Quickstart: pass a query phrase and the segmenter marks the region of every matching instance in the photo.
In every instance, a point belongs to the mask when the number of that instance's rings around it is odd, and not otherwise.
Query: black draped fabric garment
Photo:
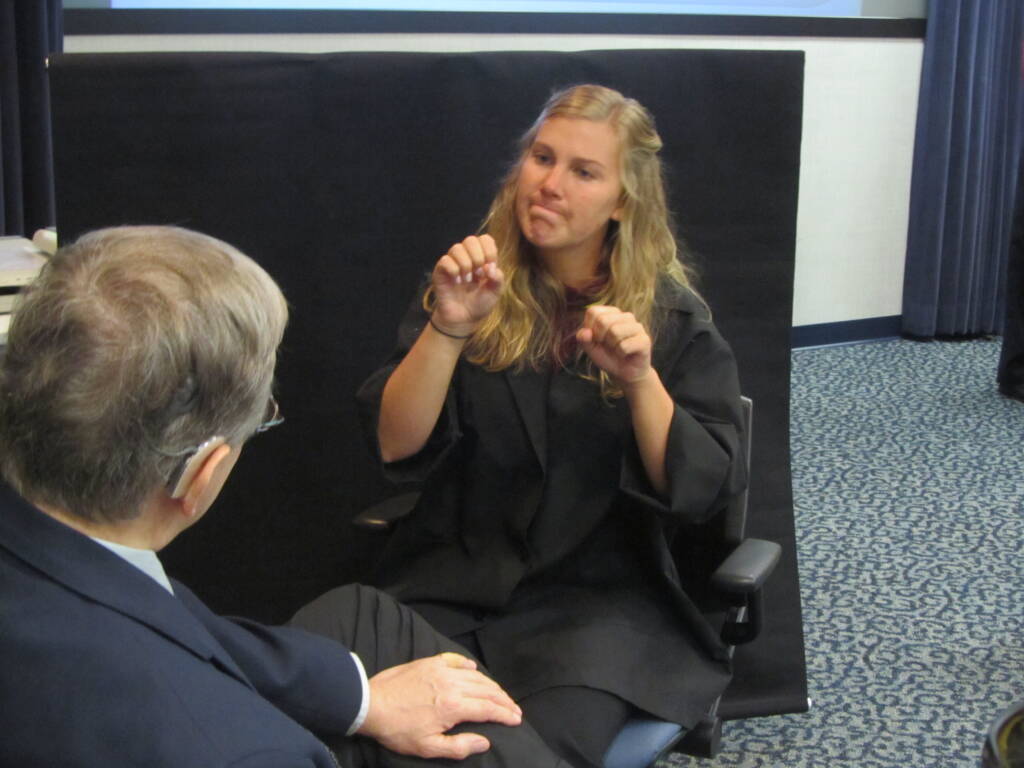
[[[660,498],[649,484],[632,434],[627,401],[602,397],[598,384],[568,369],[488,372],[464,360],[459,361],[440,420],[420,453],[382,468],[390,480],[423,482],[423,492],[413,513],[392,533],[378,570],[377,584],[417,609],[448,636],[474,631],[491,674],[516,698],[559,685],[581,685],[609,691],[662,718],[691,727],[730,681],[726,651],[696,594],[706,573],[688,561],[686,537],[705,528],[747,481],[740,436],[741,413],[736,365],[729,345],[715,329],[706,307],[692,292],[667,281],[659,287],[653,364],[676,404],[666,457],[670,479],[668,498]],[[363,384],[358,396],[365,429],[375,451],[380,398],[386,380],[428,322],[418,294],[400,327],[398,347],[390,361]]]

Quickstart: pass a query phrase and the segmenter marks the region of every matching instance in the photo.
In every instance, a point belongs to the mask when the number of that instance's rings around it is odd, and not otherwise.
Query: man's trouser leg
[[[463,647],[434,630],[423,618],[378,590],[360,585],[348,585],[326,593],[298,611],[291,621],[292,625],[338,640],[359,657],[369,677],[384,669],[417,659],[449,651],[471,656]],[[462,766],[466,768],[539,768],[568,767],[555,756],[532,727],[525,722],[516,728],[492,723],[464,723],[450,732],[478,732],[490,740],[491,750],[462,761],[416,758],[396,754],[380,747],[372,740],[358,736],[329,744],[343,768],[422,768],[426,766]]]

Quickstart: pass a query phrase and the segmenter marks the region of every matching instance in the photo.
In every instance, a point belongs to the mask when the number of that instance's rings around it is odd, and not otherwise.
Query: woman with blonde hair
[[[601,85],[579,85],[554,94],[522,140],[520,156],[508,174],[478,235],[469,236],[442,255],[399,329],[399,348],[358,394],[369,435],[389,479],[424,483],[417,506],[392,535],[380,566],[379,583],[479,656],[553,748],[574,766],[601,765],[605,749],[629,716],[641,712],[692,727],[730,679],[724,647],[701,614],[672,555],[673,541],[716,515],[745,485],[738,378],[734,360],[682,266],[668,213],[654,120],[639,103]]]

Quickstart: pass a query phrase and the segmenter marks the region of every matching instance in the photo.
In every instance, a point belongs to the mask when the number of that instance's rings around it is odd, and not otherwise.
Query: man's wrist
[[[360,677],[362,689],[362,698],[360,708],[354,720],[347,731],[345,736],[350,736],[357,732],[363,725],[369,710],[371,693],[368,679],[363,664],[357,655],[349,652],[358,670]]]

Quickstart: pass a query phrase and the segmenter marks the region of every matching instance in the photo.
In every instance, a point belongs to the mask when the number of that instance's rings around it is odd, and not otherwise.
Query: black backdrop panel
[[[250,443],[213,513],[164,551],[167,569],[197,590],[216,609],[276,622],[331,585],[364,578],[380,542],[348,525],[352,515],[387,492],[364,446],[354,411],[353,391],[390,350],[396,325],[421,276],[450,244],[475,230],[515,149],[515,142],[554,87],[586,81],[608,84],[640,100],[655,114],[665,147],[672,206],[702,273],[701,286],[739,359],[744,391],[756,400],[750,534],[781,541],[785,555],[767,596],[769,617],[765,636],[740,654],[727,714],[801,710],[807,703],[789,465],[789,344],[800,144],[803,56],[800,52],[704,51],[603,51],[578,53],[399,54],[363,53],[313,56],[254,54],[67,55],[51,61],[59,233],[65,242],[92,228],[125,223],[175,223],[222,237],[253,256],[280,282],[293,309],[278,368],[278,391],[286,424]]]

